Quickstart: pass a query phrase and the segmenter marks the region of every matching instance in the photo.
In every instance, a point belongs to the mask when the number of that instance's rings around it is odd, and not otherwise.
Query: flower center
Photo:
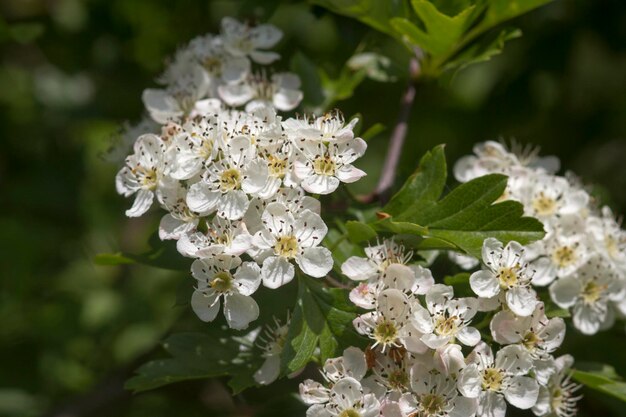
[[[581,296],[585,304],[589,305],[595,303],[600,298],[607,287],[606,285],[599,285],[594,281],[589,281],[585,286],[582,291]]]
[[[536,198],[532,202],[532,206],[534,210],[538,215],[543,216],[547,216],[551,215],[556,211],[557,205],[556,200],[546,195],[541,191]]]
[[[499,391],[502,386],[504,378],[504,374],[501,370],[494,368],[487,368],[482,372],[483,376],[482,381],[482,386],[483,390],[495,391]]]
[[[201,146],[198,152],[201,157],[202,158],[206,160],[210,158],[211,157],[213,153],[213,149],[214,145],[212,140],[204,139],[201,142]]]
[[[387,377],[387,381],[390,387],[394,389],[400,390],[409,386],[409,378],[406,372],[402,369],[398,369],[391,372]]]
[[[509,288],[518,285],[518,274],[519,266],[517,265],[513,267],[503,267],[498,270],[497,276],[499,280],[501,288]]]
[[[361,414],[354,409],[352,407],[351,409],[347,409],[342,411],[338,416],[339,417],[361,417]]]
[[[142,166],[138,166],[134,168],[133,167],[132,172],[137,178],[142,187],[149,190],[154,190],[157,185],[157,172],[155,168],[149,168]]]
[[[269,155],[268,160],[268,164],[269,172],[270,176],[277,178],[283,178],[287,167],[287,160],[278,157],[274,155]]]
[[[572,247],[568,246],[562,246],[555,249],[552,254],[552,261],[556,264],[561,268],[567,267],[569,265],[573,264],[576,260],[576,255],[575,251]]]
[[[277,240],[274,246],[274,250],[276,255],[281,256],[287,258],[294,258],[298,254],[299,248],[297,239],[291,235],[287,235],[285,236],[280,236]]]
[[[374,332],[374,337],[377,342],[383,345],[393,344],[397,338],[397,334],[398,332],[395,325],[390,321],[382,319],[384,320],[380,322],[375,326]]]
[[[422,412],[421,415],[432,416],[436,416],[441,415],[443,411],[446,404],[445,400],[442,396],[435,394],[426,394],[421,397],[420,403],[420,407]]]
[[[226,170],[222,172],[220,179],[220,187],[223,192],[231,191],[239,188],[241,181],[241,175],[240,171],[234,168]]]
[[[445,316],[441,316],[436,319],[435,331],[438,335],[443,336],[450,336],[456,334],[458,329],[458,316],[453,316],[446,318]]]
[[[533,350],[538,344],[542,342],[542,339],[538,337],[536,333],[529,331],[530,332],[526,333],[522,341],[523,346],[527,349],[529,350]]]
[[[330,156],[326,155],[327,156],[317,156],[313,163],[313,169],[316,174],[321,175],[331,176],[335,174],[336,167],[335,163]]]
[[[233,276],[227,271],[221,271],[216,274],[211,281],[210,286],[216,291],[222,293],[229,291],[232,287],[233,281]]]

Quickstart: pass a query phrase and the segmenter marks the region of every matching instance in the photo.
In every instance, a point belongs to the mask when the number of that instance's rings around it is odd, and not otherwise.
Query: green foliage
[[[319,359],[322,363],[327,359],[338,355],[348,346],[363,346],[363,341],[354,330],[352,320],[356,317],[354,305],[349,302],[347,290],[336,288],[324,288],[320,282],[308,277],[300,276],[298,280],[299,290],[296,304],[294,308],[288,333],[281,357],[281,367],[286,374],[300,370],[311,360],[317,347],[320,352]]]
[[[420,249],[455,248],[480,259],[482,243],[487,237],[494,237],[505,243],[513,240],[526,244],[542,238],[544,234],[542,224],[536,219],[523,216],[523,208],[520,203],[512,201],[495,202],[504,194],[507,182],[507,176],[495,174],[480,177],[459,186],[441,198],[447,177],[444,150],[442,146],[438,146],[424,156],[420,162],[420,166],[399,191],[382,210],[386,218],[374,224],[375,228],[401,234],[417,235],[425,238],[426,244]]]
[[[573,374],[573,379],[582,384],[592,389],[614,397],[626,402],[626,382],[624,382],[622,377],[617,374],[614,368],[605,364],[593,363],[579,365],[583,370],[575,370]]]
[[[105,253],[97,254],[94,258],[95,265],[110,266],[137,263],[159,268],[177,271],[189,271],[191,263],[189,259],[180,256],[176,249],[176,243],[173,241],[161,241],[157,234],[153,234],[149,240],[150,249],[144,253],[140,254],[133,254],[120,252],[116,253]]]
[[[508,28],[498,32],[495,37],[481,39],[484,34],[504,22],[512,19],[550,2],[552,0],[494,0],[450,1],[416,0],[406,1],[348,0],[337,1],[325,0],[312,0],[313,3],[321,5],[337,13],[357,19],[366,24],[403,42],[411,49],[420,48],[425,54],[422,60],[422,74],[426,76],[437,77],[446,71],[462,69],[472,64],[488,60],[502,51],[504,43],[521,35],[520,30]]]
[[[251,376],[261,366],[262,360],[258,351],[254,352],[253,348],[248,341],[248,351],[242,351],[240,347],[245,340],[241,338],[233,338],[230,329],[221,329],[217,326],[212,326],[202,333],[179,333],[171,335],[163,344],[164,348],[171,357],[151,361],[141,366],[137,371],[137,375],[127,381],[126,388],[136,392],[149,390],[173,383],[183,381],[230,375],[229,385],[235,394],[245,389],[256,384]]]

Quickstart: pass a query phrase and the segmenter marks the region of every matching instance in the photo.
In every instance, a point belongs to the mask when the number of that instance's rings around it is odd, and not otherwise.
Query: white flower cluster
[[[509,176],[506,192],[501,198],[519,201],[524,207],[526,215],[538,218],[543,224],[546,231],[546,238],[527,247],[523,257],[532,265],[528,268],[524,262],[519,262],[520,267],[527,270],[522,275],[524,279],[508,283],[508,272],[514,259],[522,255],[519,247],[507,247],[507,251],[499,260],[488,254],[487,270],[473,276],[473,290],[482,297],[499,297],[504,290],[508,307],[518,315],[528,315],[534,296],[533,286],[548,286],[552,301],[559,306],[571,310],[574,326],[583,333],[589,335],[612,326],[617,316],[626,317],[626,234],[607,206],[596,210],[589,195],[572,175],[564,177],[554,174],[559,168],[559,161],[555,157],[539,158],[536,151],[513,153],[499,143],[490,141],[474,146],[475,155],[466,156],[458,161],[454,170],[456,178],[462,182],[490,173],[501,173]]]
[[[512,252],[520,245],[510,245],[504,248],[495,241],[485,242],[485,263],[487,267],[480,281],[484,288],[492,288],[492,279],[499,280],[498,312],[483,315],[488,319],[483,325],[490,337],[483,337],[472,321],[479,312],[480,300],[473,297],[455,297],[453,287],[435,283],[430,270],[410,263],[412,254],[391,240],[366,249],[367,258],[351,257],[342,266],[342,272],[351,279],[361,283],[349,293],[351,300],[358,306],[369,311],[354,320],[355,330],[372,340],[365,353],[356,347],[347,348],[341,357],[327,360],[322,369],[325,384],[306,379],[300,386],[301,399],[309,406],[307,417],[372,417],[380,415],[384,417],[470,417],[475,416],[504,417],[508,404],[519,409],[532,409],[535,415],[567,417],[575,415],[578,385],[570,381],[571,356],[565,356],[556,359],[551,355],[562,343],[566,331],[563,319],[546,317],[543,304],[527,294],[528,282],[524,260]],[[533,300],[530,306],[517,304],[520,298]],[[506,273],[492,272],[510,266]],[[490,346],[480,339],[493,340]],[[521,307],[523,315],[518,315],[516,307]]]
[[[322,116],[283,120],[275,111],[292,109],[300,103],[299,81],[294,74],[275,74],[268,79],[263,71],[255,72],[254,65],[267,64],[280,57],[277,53],[265,50],[276,44],[282,35],[278,29],[269,25],[251,27],[226,17],[222,22],[222,33],[217,36],[209,35],[195,39],[178,53],[161,78],[166,88],[145,90],[143,97],[146,108],[153,120],[161,125],[161,132],[144,134],[135,139],[133,151],[116,177],[117,191],[127,197],[134,196],[134,203],[126,213],[129,217],[141,216],[156,202],[169,213],[162,218],[159,229],[160,239],[177,239],[177,249],[183,256],[196,258],[190,270],[197,283],[191,302],[194,312],[204,321],[214,321],[222,303],[225,318],[231,328],[244,329],[259,316],[259,307],[251,296],[261,285],[276,289],[292,280],[295,273],[294,262],[303,273],[316,278],[324,277],[333,267],[331,251],[320,245],[328,229],[321,217],[319,201],[305,193],[326,194],[334,192],[340,183],[354,182],[366,174],[351,164],[366,151],[366,143],[352,133],[356,120],[346,124],[342,115],[336,111]],[[231,109],[246,104],[245,110]]]

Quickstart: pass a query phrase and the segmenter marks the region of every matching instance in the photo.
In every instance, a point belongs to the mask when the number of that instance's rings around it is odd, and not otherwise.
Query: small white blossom
[[[221,23],[223,42],[225,48],[231,55],[239,57],[248,56],[254,61],[260,64],[269,64],[278,59],[280,55],[274,52],[263,50],[275,46],[282,37],[282,32],[274,26],[266,24],[255,26],[250,26],[239,22],[233,18],[225,17]]]
[[[269,385],[278,378],[280,371],[280,359],[287,337],[290,322],[288,317],[286,324],[282,324],[275,318],[273,327],[269,326],[267,327],[263,336],[259,336],[263,343],[262,347],[265,360],[261,368],[256,371],[253,376],[256,382],[262,385]]]
[[[473,291],[479,296],[485,298],[491,298],[503,293],[506,304],[516,315],[525,316],[532,314],[538,301],[536,293],[531,286],[531,277],[527,271],[528,265],[524,256],[524,248],[517,242],[510,242],[504,247],[497,239],[489,238],[483,242],[482,256],[485,269],[473,273],[470,277],[470,284]]]
[[[572,417],[576,415],[577,411],[576,404],[583,397],[577,393],[583,386],[571,381],[571,367],[574,361],[572,356],[568,355],[563,355],[555,360],[556,366],[556,372],[551,376],[549,381],[546,386],[540,386],[537,403],[532,408],[533,413],[537,416],[542,417],[546,416],[567,417]]]
[[[257,289],[261,283],[260,268],[254,262],[247,262],[243,263],[238,256],[218,255],[213,257],[194,261],[191,268],[193,277],[197,280],[197,286],[192,296],[191,305],[195,313],[201,320],[209,322],[214,320],[220,308],[220,299],[224,299],[224,315],[230,328],[239,330],[247,328],[250,322],[256,320],[259,315],[259,309],[257,304],[251,296]]]

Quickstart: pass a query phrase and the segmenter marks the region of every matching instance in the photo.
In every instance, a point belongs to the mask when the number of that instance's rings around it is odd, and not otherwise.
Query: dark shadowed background
[[[118,168],[102,158],[123,121],[137,121],[142,113],[141,92],[158,75],[168,54],[196,35],[217,31],[222,16],[267,19],[284,31],[279,66],[299,71],[307,88],[331,84],[315,74],[314,63],[335,79],[356,50],[373,51],[393,59],[389,71],[396,82],[364,81],[334,104],[349,117],[360,112],[364,130],[378,122],[388,127],[369,141],[370,149],[359,165],[369,176],[351,188],[356,194],[370,191],[376,183],[406,77],[407,53],[399,45],[353,20],[340,17],[304,2],[155,0],[1,0],[0,5],[0,273],[0,416],[163,416],[254,415],[291,416],[304,415],[296,396],[296,382],[282,381],[275,387],[249,391],[232,399],[221,380],[179,384],[134,396],[122,390],[122,383],[149,355],[160,354],[158,343],[170,329],[198,328],[198,320],[185,308],[173,307],[179,282],[187,277],[183,274],[139,266],[94,267],[92,257],[99,252],[142,251],[159,218],[156,214],[137,220],[126,220],[123,211],[130,203],[114,193],[114,176]],[[421,155],[436,144],[446,143],[450,162],[470,152],[474,143],[491,138],[541,146],[544,153],[559,155],[564,169],[576,171],[585,184],[596,184],[592,192],[622,216],[626,211],[626,1],[558,1],[513,22],[525,32],[492,61],[469,68],[449,82],[419,84],[399,173],[403,179],[413,171]],[[612,363],[622,375],[626,375],[625,330],[621,323],[612,330],[588,339],[569,329],[565,350],[573,352],[578,360]],[[626,415],[622,404],[592,392],[585,392],[581,415]],[[306,90],[309,106],[321,105],[321,97]]]

